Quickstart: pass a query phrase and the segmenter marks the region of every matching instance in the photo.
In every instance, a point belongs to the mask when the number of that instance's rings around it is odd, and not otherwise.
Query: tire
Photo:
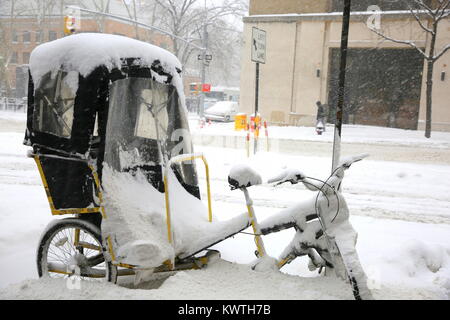
[[[105,261],[105,249],[102,244],[101,230],[92,223],[78,218],[68,218],[64,219],[53,220],[48,226],[46,230],[41,237],[37,252],[37,266],[39,278],[45,276],[62,278],[69,278],[73,277],[85,280],[102,279],[114,283],[117,281],[117,267],[113,265],[110,261]],[[74,246],[75,232],[76,229],[80,230],[79,236],[84,246]],[[49,271],[49,266],[54,269]],[[92,248],[87,248],[90,244]]]

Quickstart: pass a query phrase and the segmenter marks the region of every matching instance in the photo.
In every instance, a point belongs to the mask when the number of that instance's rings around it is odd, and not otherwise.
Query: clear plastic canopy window
[[[128,77],[130,78],[115,80],[110,87],[108,120],[105,149],[105,162],[117,171],[132,171],[138,168],[142,169],[148,166],[157,166],[165,164],[171,157],[184,153],[192,153],[192,143],[186,113],[181,104],[180,99],[175,87],[157,82],[149,78]],[[186,184],[197,185],[197,180],[194,164],[184,164],[179,166],[177,170]]]
[[[38,131],[48,133],[65,138],[70,138],[72,129],[75,99],[78,86],[78,73],[74,71],[66,72],[61,70],[52,78],[50,71],[42,80],[39,86],[36,90],[35,99],[35,109],[33,113],[33,128]]]

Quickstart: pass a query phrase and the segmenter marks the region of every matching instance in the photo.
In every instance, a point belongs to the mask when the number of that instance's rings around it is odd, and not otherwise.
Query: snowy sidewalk
[[[424,138],[424,131],[414,130],[408,130],[392,128],[360,125],[350,125],[344,124],[342,130],[342,143],[375,144],[379,144],[399,146],[408,146],[445,149],[450,147],[450,132],[443,132],[433,131],[430,139]],[[321,142],[329,143],[333,143],[334,127],[332,124],[327,124],[327,130],[321,135],[317,135],[314,127],[292,126],[268,126],[269,137],[273,139],[288,140],[295,140]],[[225,123],[215,122],[205,124],[203,128],[200,127],[197,119],[193,115],[190,119],[191,132],[196,135],[205,135],[238,136],[245,137],[246,133],[243,131],[234,131],[234,122]],[[264,140],[264,127],[260,132],[261,139]]]
[[[47,223],[52,219],[45,194],[34,162],[26,156],[27,147],[22,145],[25,114],[4,115],[0,111],[0,299],[204,299],[353,299],[348,285],[339,280],[321,277],[307,269],[307,259],[301,257],[281,270],[285,273],[260,273],[252,271],[246,264],[254,259],[254,244],[251,236],[242,233],[217,245],[224,260],[204,270],[180,272],[163,281],[159,280],[142,284],[137,290],[105,283],[97,284],[83,283],[80,290],[69,290],[64,280],[38,280],[35,259],[37,242]],[[414,161],[403,150],[416,150],[408,139],[403,147],[397,147],[397,153],[404,158],[398,162],[376,160],[376,154],[352,166],[345,178],[343,189],[352,215],[351,222],[359,233],[357,249],[363,266],[367,272],[376,298],[389,299],[450,299],[450,178],[450,165]],[[195,151],[205,153],[210,166],[214,214],[225,220],[246,210],[242,195],[237,191],[230,191],[226,179],[228,171],[233,164],[247,161],[245,150],[195,145]],[[324,153],[312,154],[318,149],[311,149],[309,153],[260,153],[251,159],[253,165],[266,179],[284,167],[298,168],[311,176],[323,179],[328,175],[331,149],[324,149]],[[265,185],[250,188],[250,192],[255,201],[255,211],[260,221],[311,194],[299,185],[286,185],[275,188]],[[292,229],[264,237],[266,248],[271,255],[277,256],[292,237]],[[221,124],[197,130],[192,123],[194,133],[204,130],[220,131]],[[442,156],[447,150],[442,147],[425,148]],[[310,146],[321,145],[331,146],[331,142],[310,141]],[[443,132],[443,138],[434,144],[445,146],[447,134]],[[200,184],[204,187],[203,172],[199,164]]]
[[[450,164],[450,132],[433,132],[430,139],[425,138],[422,131],[417,131],[358,125],[344,125],[343,129],[341,146],[343,154],[352,154],[369,153],[372,160],[397,161],[403,161],[436,164]],[[326,132],[319,136],[315,132],[314,127],[281,127],[273,126],[268,128],[270,152],[279,153],[328,157],[332,154],[333,144],[333,126],[329,125]],[[246,150],[246,131],[234,131],[234,123],[220,123],[214,122],[201,128],[196,119],[191,119],[190,123],[194,144],[209,147],[232,148]],[[267,142],[263,129],[259,137],[258,150],[267,151]],[[250,151],[253,152],[253,136],[251,136]]]

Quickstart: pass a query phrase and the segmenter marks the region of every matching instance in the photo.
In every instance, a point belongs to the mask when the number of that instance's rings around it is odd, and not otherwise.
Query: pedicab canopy
[[[98,166],[100,178],[104,160],[118,170],[133,170],[140,166],[145,166],[148,177],[157,188],[163,191],[160,166],[175,154],[192,152],[181,78],[181,64],[173,54],[154,45],[118,35],[84,33],[67,37],[43,44],[34,49],[30,57],[30,72],[27,126],[24,143],[38,149],[40,153],[54,153],[71,157],[84,157],[89,150],[98,153]],[[56,206],[61,208],[87,206],[92,202],[91,182],[88,168],[83,164],[47,158],[42,160],[43,169],[50,176],[47,180],[50,188],[55,190],[54,201]],[[199,197],[195,169],[192,165],[182,165],[177,172],[190,192]],[[67,186],[67,180],[74,182]],[[70,198],[67,194],[76,194]]]
[[[27,125],[24,143],[33,147],[50,193],[51,205],[58,209],[100,207],[99,200],[96,196],[91,168],[86,162],[77,160],[91,159],[95,161],[103,189],[103,203],[107,218],[101,220],[102,233],[115,253],[114,262],[141,266],[158,266],[165,260],[182,254],[189,255],[245,228],[249,221],[244,215],[225,223],[209,223],[207,211],[200,199],[195,163],[183,163],[176,165],[168,176],[174,192],[168,197],[172,204],[174,241],[169,243],[167,237],[162,169],[169,159],[180,154],[192,153],[192,146],[184,100],[180,63],[174,55],[163,49],[147,43],[117,35],[85,33],[70,36],[43,44],[34,49],[30,57],[30,68]]]

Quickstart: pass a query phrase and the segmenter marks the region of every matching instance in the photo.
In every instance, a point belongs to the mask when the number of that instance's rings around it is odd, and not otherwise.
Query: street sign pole
[[[340,159],[341,143],[341,136],[343,117],[343,109],[345,89],[345,82],[348,40],[350,13],[351,0],[345,0],[344,5],[343,18],[341,38],[340,57],[339,85],[338,96],[338,100],[336,108],[336,114],[334,135],[333,148],[332,173],[338,167]]]
[[[203,27],[203,45],[204,51],[203,49],[202,54],[201,67],[202,65],[201,72],[201,88],[200,99],[199,112],[199,116],[202,120],[204,116],[204,106],[205,94],[203,91],[203,87],[205,83],[206,63],[206,54],[208,42],[207,36],[208,38],[207,27],[206,23]]]
[[[266,48],[266,32],[253,26],[252,31],[251,56],[251,60],[256,63],[255,88],[255,100],[254,125],[254,154],[256,154],[257,150],[258,141],[257,122],[258,113],[259,109],[259,82],[260,72],[259,68],[261,63],[265,64]]]
[[[255,137],[254,142],[254,154],[256,154],[257,150],[258,137],[256,131],[256,121],[258,113],[258,105],[259,99],[258,101],[259,91],[259,62],[256,62],[256,70],[255,89],[255,105],[254,124],[255,125],[254,132]]]

